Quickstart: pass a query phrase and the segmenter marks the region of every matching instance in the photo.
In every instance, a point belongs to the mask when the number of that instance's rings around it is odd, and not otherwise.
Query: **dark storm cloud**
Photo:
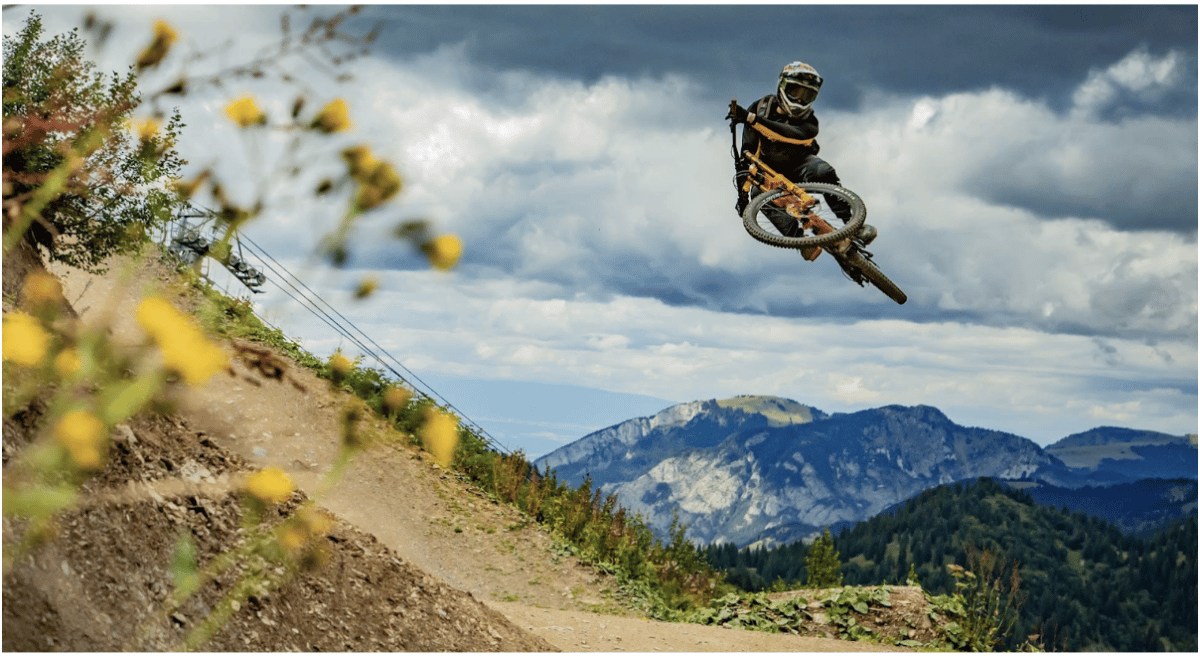
[[[520,69],[592,82],[605,75],[658,77],[666,73],[683,73],[702,83],[713,97],[755,98],[768,91],[780,66],[797,58],[815,64],[829,81],[822,100],[831,108],[852,108],[869,88],[904,94],[938,94],[1000,85],[1060,107],[1068,105],[1070,90],[1094,68],[1108,65],[1139,46],[1196,52],[1196,6],[686,6],[616,6],[372,6],[364,17],[385,21],[382,51],[401,56],[430,51],[449,43],[464,43],[473,63],[493,71]],[[1153,110],[1195,115],[1195,74],[1187,85]]]

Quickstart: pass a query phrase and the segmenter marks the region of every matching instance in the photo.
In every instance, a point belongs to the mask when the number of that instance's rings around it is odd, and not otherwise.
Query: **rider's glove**
[[[727,120],[732,120],[736,122],[744,123],[747,122],[751,114],[745,109],[737,105],[733,105],[725,118]]]

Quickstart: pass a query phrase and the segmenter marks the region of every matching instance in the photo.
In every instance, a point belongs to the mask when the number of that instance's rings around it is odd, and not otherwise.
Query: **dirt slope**
[[[58,540],[4,578],[4,649],[9,650],[119,650],[170,590],[169,559],[177,532],[186,527],[195,535],[202,559],[227,548],[238,536],[236,485],[238,473],[271,465],[287,471],[300,487],[290,504],[310,495],[339,519],[328,541],[332,555],[327,565],[241,607],[206,649],[271,651],[296,650],[635,651],[809,651],[894,650],[885,646],[700,626],[646,621],[620,609],[612,600],[611,580],[554,551],[551,537],[511,508],[493,502],[455,474],[438,468],[419,449],[380,443],[358,457],[332,490],[319,485],[331,468],[340,441],[339,410],[346,401],[330,391],[327,383],[293,365],[289,382],[265,381],[239,361],[235,377],[218,375],[200,390],[181,388],[174,418],[140,420],[115,447],[105,473],[91,483],[101,500],[62,518]],[[67,298],[85,322],[116,318],[114,337],[120,341],[141,338],[132,323],[133,308],[145,284],[161,284],[170,278],[165,271],[141,267],[125,283],[116,269],[104,278],[58,269]],[[146,649],[169,649],[212,608],[221,591],[213,590],[152,627]],[[24,427],[5,421],[5,454],[18,447]],[[5,540],[21,529],[5,522]]]

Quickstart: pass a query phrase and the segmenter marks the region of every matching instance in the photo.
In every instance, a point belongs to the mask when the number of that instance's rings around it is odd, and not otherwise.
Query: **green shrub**
[[[174,149],[183,122],[177,110],[161,125],[161,117],[144,117],[136,128],[140,135],[134,138],[131,121],[141,99],[133,72],[110,79],[94,71],[95,65],[83,57],[85,43],[75,31],[43,41],[42,19],[32,12],[23,29],[16,36],[3,38],[3,110],[5,139],[4,170],[4,206],[19,205],[23,209],[10,228],[10,216],[5,219],[5,252],[22,238],[45,248],[51,260],[101,273],[103,262],[112,255],[136,251],[146,243],[146,231],[169,220],[182,201],[169,187],[177,179],[185,162]]]

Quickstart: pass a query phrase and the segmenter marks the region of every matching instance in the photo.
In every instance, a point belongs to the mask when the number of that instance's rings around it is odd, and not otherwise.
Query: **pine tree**
[[[842,585],[842,578],[840,557],[838,551],[834,548],[833,541],[828,528],[826,528],[822,537],[815,541],[809,550],[806,560],[806,567],[808,576],[807,585],[812,588],[819,588],[836,587]]]

